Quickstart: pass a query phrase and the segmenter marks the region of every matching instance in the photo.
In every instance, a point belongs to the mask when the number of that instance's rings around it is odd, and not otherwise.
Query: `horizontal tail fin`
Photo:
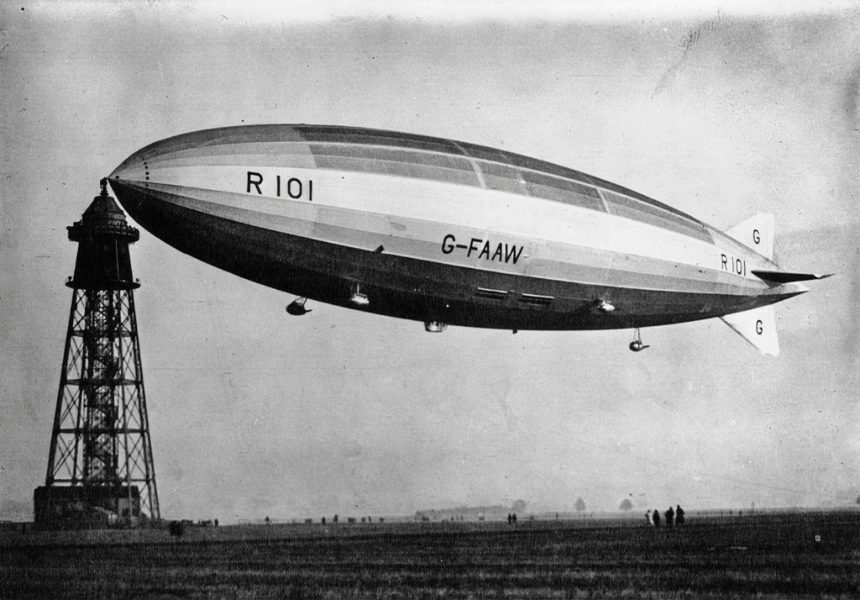
[[[753,270],[750,272],[763,280],[769,282],[781,284],[802,281],[817,280],[826,278],[832,276],[832,274],[827,274],[821,275],[817,274],[799,273],[765,270]]]
[[[723,316],[722,320],[763,354],[769,356],[779,356],[779,348],[774,311],[772,306],[768,305],[763,307]]]

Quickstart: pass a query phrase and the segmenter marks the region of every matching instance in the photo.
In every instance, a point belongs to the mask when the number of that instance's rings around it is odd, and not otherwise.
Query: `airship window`
[[[523,179],[518,170],[505,165],[491,162],[479,162],[477,163],[484,175],[489,175],[516,180]]]
[[[565,167],[544,161],[528,157],[515,155],[517,159],[515,164],[522,167],[562,177],[586,182],[589,181],[586,175]]]
[[[603,205],[600,199],[565,190],[555,187],[551,187],[532,183],[528,183],[527,186],[529,191],[532,196],[561,202],[593,210],[604,211]]]
[[[456,169],[451,169],[426,165],[401,162],[332,156],[315,156],[318,168],[380,174],[425,179],[430,179],[450,183],[454,183],[479,187],[480,184],[474,171],[467,172]]]
[[[609,191],[604,190],[603,193],[612,214],[628,218],[680,233],[709,242],[713,241],[707,229],[702,225],[656,206],[643,202]]]
[[[473,172],[472,165],[468,160],[447,154],[420,152],[371,146],[366,146],[331,144],[315,144],[310,146],[312,153],[316,156],[324,155],[375,160],[382,160],[398,162],[405,162]]]
[[[495,191],[499,191],[518,194],[527,195],[525,180],[520,175],[518,171],[507,166],[494,163],[478,162],[477,164],[482,174],[487,189]]]
[[[468,155],[481,160],[505,164],[513,164],[509,157],[511,154],[504,151],[491,148],[464,143],[460,143],[461,147],[466,151]]]
[[[525,183],[514,179],[492,175],[484,173],[483,178],[487,189],[495,191],[499,191],[524,195],[527,195]]]
[[[338,144],[311,144],[310,147],[318,167],[427,179],[473,186],[480,185],[471,163],[465,159],[445,154],[412,151],[375,146]]]
[[[590,177],[590,181],[597,187],[605,191],[610,191],[622,195],[625,201],[629,202],[633,199],[651,206],[674,214],[688,222],[694,223],[702,227],[702,224],[692,217],[671,206],[662,203],[643,195],[613,183],[594,177]]]
[[[517,154],[491,148],[464,143],[459,144],[468,155],[478,159],[529,169],[578,181],[588,183],[592,182],[589,176],[574,170],[544,161]]]
[[[603,204],[597,191],[594,189],[569,180],[549,176],[525,170],[521,171],[499,163],[479,162],[478,165],[483,174],[486,185],[490,189],[510,192],[552,200],[595,210],[604,211]]]
[[[530,183],[541,185],[547,187],[556,188],[591,197],[599,201],[600,197],[598,192],[594,188],[580,184],[570,180],[562,179],[528,171],[523,171],[523,177]]]
[[[420,136],[413,136],[381,131],[351,129],[353,128],[332,128],[320,127],[306,128],[298,127],[302,137],[309,142],[323,142],[394,147],[417,149],[454,154],[462,154],[458,147],[454,144],[445,140]]]

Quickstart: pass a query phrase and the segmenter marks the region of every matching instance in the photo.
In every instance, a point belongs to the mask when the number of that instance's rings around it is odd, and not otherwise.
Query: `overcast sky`
[[[63,283],[73,273],[76,248],[65,232],[98,193],[98,181],[135,150],[168,136],[204,128],[260,123],[318,123],[380,128],[458,139],[550,160],[628,186],[724,229],[760,210],[776,214],[776,259],[786,268],[839,274],[809,286],[812,292],[776,306],[782,353],[778,359],[764,357],[718,320],[642,330],[650,349],[637,355],[627,350],[633,331],[540,333],[450,329],[442,335],[426,335],[422,325],[316,304],[305,318],[289,317],[283,309],[293,297],[243,280],[185,256],[144,231],[132,251],[133,269],[143,286],[135,292],[156,473],[163,516],[218,519],[412,513],[423,508],[527,502],[530,510],[571,510],[578,496],[592,509],[615,509],[627,497],[641,510],[679,503],[686,508],[848,505],[860,494],[860,430],[857,403],[860,308],[858,225],[860,126],[860,12],[832,2],[825,8],[751,12],[741,3],[676,12],[657,4],[593,6],[519,3],[472,4],[458,13],[454,3],[376,4],[364,12],[321,2],[312,14],[284,8],[253,12],[239,4],[93,3],[19,4],[0,7],[0,177],[0,518],[30,516],[33,489],[44,482],[71,292]]]

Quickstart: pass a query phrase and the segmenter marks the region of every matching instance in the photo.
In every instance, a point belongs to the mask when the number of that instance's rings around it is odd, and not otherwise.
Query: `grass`
[[[426,597],[469,598],[589,598],[593,597],[714,598],[860,598],[860,512],[841,512],[770,514],[730,519],[692,519],[681,529],[656,531],[637,521],[525,521],[514,529],[503,523],[391,523],[367,525],[238,526],[189,530],[181,539],[171,538],[166,531],[15,534],[0,539],[0,598],[309,598],[403,598]]]

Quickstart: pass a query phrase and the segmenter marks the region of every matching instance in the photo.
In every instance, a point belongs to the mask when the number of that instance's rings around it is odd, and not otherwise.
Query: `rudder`
[[[765,356],[779,356],[779,346],[774,311],[771,305],[742,312],[726,315],[721,318],[724,322],[756,348]]]
[[[724,232],[730,237],[761,254],[769,260],[773,261],[773,254],[775,227],[775,219],[772,214],[759,212]]]

